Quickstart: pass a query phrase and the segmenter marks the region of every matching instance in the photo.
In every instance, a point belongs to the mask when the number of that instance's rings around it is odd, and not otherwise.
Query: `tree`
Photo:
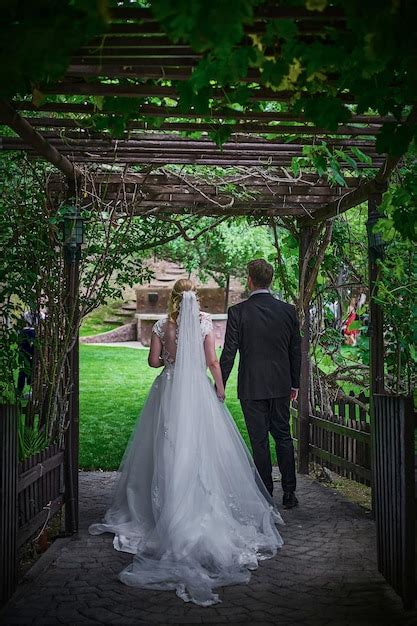
[[[21,399],[16,388],[16,372],[22,364],[19,349],[21,332],[25,324],[23,317],[24,311],[30,311],[37,320],[43,311],[47,315],[37,326],[32,377],[32,396],[26,408],[25,419],[22,423],[21,441],[35,441],[42,447],[52,441],[62,441],[67,425],[66,409],[70,382],[67,360],[83,317],[107,300],[120,298],[124,287],[148,280],[151,274],[146,264],[150,249],[182,236],[178,228],[154,215],[145,218],[135,215],[135,206],[121,199],[116,206],[106,201],[106,193],[99,197],[92,191],[88,191],[88,170],[77,195],[71,200],[79,206],[86,230],[80,265],[80,293],[70,311],[67,305],[67,286],[65,281],[63,223],[70,208],[65,198],[55,192],[51,180],[51,167],[43,162],[31,161],[20,155],[2,155],[0,159],[0,316],[0,401],[20,403]],[[201,230],[195,227],[194,233],[197,238]],[[121,198],[126,196],[122,188]]]
[[[239,218],[220,224],[207,231],[190,245],[186,241],[178,239],[157,250],[157,255],[182,264],[190,272],[195,272],[203,280],[209,276],[213,278],[219,286],[225,289],[225,312],[228,306],[230,277],[236,277],[243,281],[246,277],[246,268],[248,261],[254,258],[269,257],[273,251],[270,233],[265,228],[251,224],[247,219]],[[204,217],[199,221],[204,223]]]

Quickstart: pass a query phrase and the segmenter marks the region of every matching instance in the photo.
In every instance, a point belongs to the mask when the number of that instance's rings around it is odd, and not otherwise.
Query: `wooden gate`
[[[382,394],[376,394],[374,398],[374,465],[375,512],[377,540],[378,568],[387,581],[402,598],[405,608],[413,608],[416,597],[415,551],[416,547],[416,518],[414,464],[414,434],[415,420],[413,410],[412,399]]]
[[[16,588],[18,565],[18,548],[34,535],[60,508],[64,502],[64,488],[63,475],[64,453],[57,445],[51,445],[44,450],[19,463],[17,435],[18,406],[0,405],[0,606],[6,603]]]

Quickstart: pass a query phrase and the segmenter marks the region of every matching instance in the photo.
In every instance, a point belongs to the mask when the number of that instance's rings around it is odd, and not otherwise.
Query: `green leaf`
[[[323,96],[317,95],[312,98],[301,97],[295,106],[299,110],[304,109],[305,116],[312,121],[318,126],[331,130],[337,130],[338,124],[347,122],[351,117],[351,111],[343,104],[339,98],[328,95]]]
[[[386,122],[382,127],[376,139],[376,152],[389,154],[393,156],[402,156],[407,150],[413,135],[413,128],[408,125],[392,122]]]
[[[300,168],[299,161],[298,157],[294,157],[292,158],[291,167],[292,171],[295,177],[296,176],[297,177],[298,176],[300,172]]]
[[[368,155],[361,151],[358,147],[354,146],[350,148],[351,152],[356,156],[359,161],[367,164],[371,164],[372,162],[372,158]]]
[[[214,131],[209,133],[210,138],[215,142],[218,147],[222,147],[223,144],[227,142],[231,135],[234,129],[234,126],[230,124],[220,126]]]
[[[104,110],[103,109],[104,103],[104,97],[102,96],[93,96],[93,103],[96,109],[97,109],[100,111]]]
[[[323,11],[326,7],[328,3],[327,0],[306,0],[306,8],[310,11],[319,11],[319,12]]]

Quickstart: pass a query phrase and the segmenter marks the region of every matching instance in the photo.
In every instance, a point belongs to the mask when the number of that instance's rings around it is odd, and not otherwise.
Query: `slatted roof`
[[[330,132],[314,125],[290,109],[293,92],[273,90],[263,86],[258,70],[250,70],[246,79],[251,94],[245,107],[233,107],[235,90],[213,87],[211,111],[202,113],[196,110],[182,111],[179,105],[178,81],[188,80],[202,56],[185,44],[172,42],[148,9],[114,9],[109,30],[75,52],[66,74],[56,84],[40,85],[38,89],[45,97],[36,107],[31,99],[20,98],[11,104],[16,114],[4,109],[0,115],[19,135],[0,137],[0,149],[4,151],[24,150],[30,155],[47,155],[46,146],[54,148],[49,154],[59,153],[61,167],[67,175],[70,167],[89,167],[94,173],[96,189],[105,188],[109,199],[122,179],[127,193],[137,200],[137,188],[141,188],[141,206],[144,211],[152,207],[180,213],[197,211],[206,215],[227,214],[293,215],[309,219],[331,216],[363,200],[372,189],[372,181],[353,176],[351,162],[340,162],[348,176],[346,187],[337,186],[309,171],[297,176],[291,174],[292,159],[303,156],[306,147],[326,142],[329,150],[341,150],[356,161],[357,170],[375,171],[377,185],[382,185],[395,163],[376,151],[375,140],[381,126],[388,118],[370,115],[353,115],[351,121]],[[343,14],[338,8],[315,13],[302,8],[271,8],[259,7],[254,24],[246,29],[248,39],[264,31],[269,19],[296,19],[301,38],[312,41],[327,27],[347,28]],[[97,120],[103,115],[119,116],[117,109],[111,112],[111,104],[101,109],[96,96],[136,98],[134,114],[122,136],[117,139],[97,130]],[[200,165],[226,168],[218,183],[193,180],[192,175],[163,171],[167,165],[177,166]],[[231,124],[233,132],[220,148],[211,138],[219,125]],[[234,197],[225,187],[243,176],[246,193]],[[155,169],[151,179],[144,180],[140,170]],[[346,103],[355,103],[350,93],[341,94]],[[21,128],[22,119],[31,125],[33,132]],[[77,96],[63,103],[60,95]],[[120,173],[130,167],[128,179]],[[359,149],[364,158],[356,157]]]

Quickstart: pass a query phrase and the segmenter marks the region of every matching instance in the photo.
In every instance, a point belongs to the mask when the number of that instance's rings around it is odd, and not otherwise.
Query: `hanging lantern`
[[[84,242],[84,221],[79,212],[78,208],[74,206],[67,207],[63,222],[64,252],[67,259],[72,262],[79,260],[81,255],[81,246]]]
[[[376,212],[372,212],[369,216],[366,224],[368,241],[368,245],[369,249],[373,251],[378,257],[382,257],[384,253],[385,248],[385,244],[382,235],[378,232],[374,232],[374,227],[377,223],[380,217],[380,214]]]

